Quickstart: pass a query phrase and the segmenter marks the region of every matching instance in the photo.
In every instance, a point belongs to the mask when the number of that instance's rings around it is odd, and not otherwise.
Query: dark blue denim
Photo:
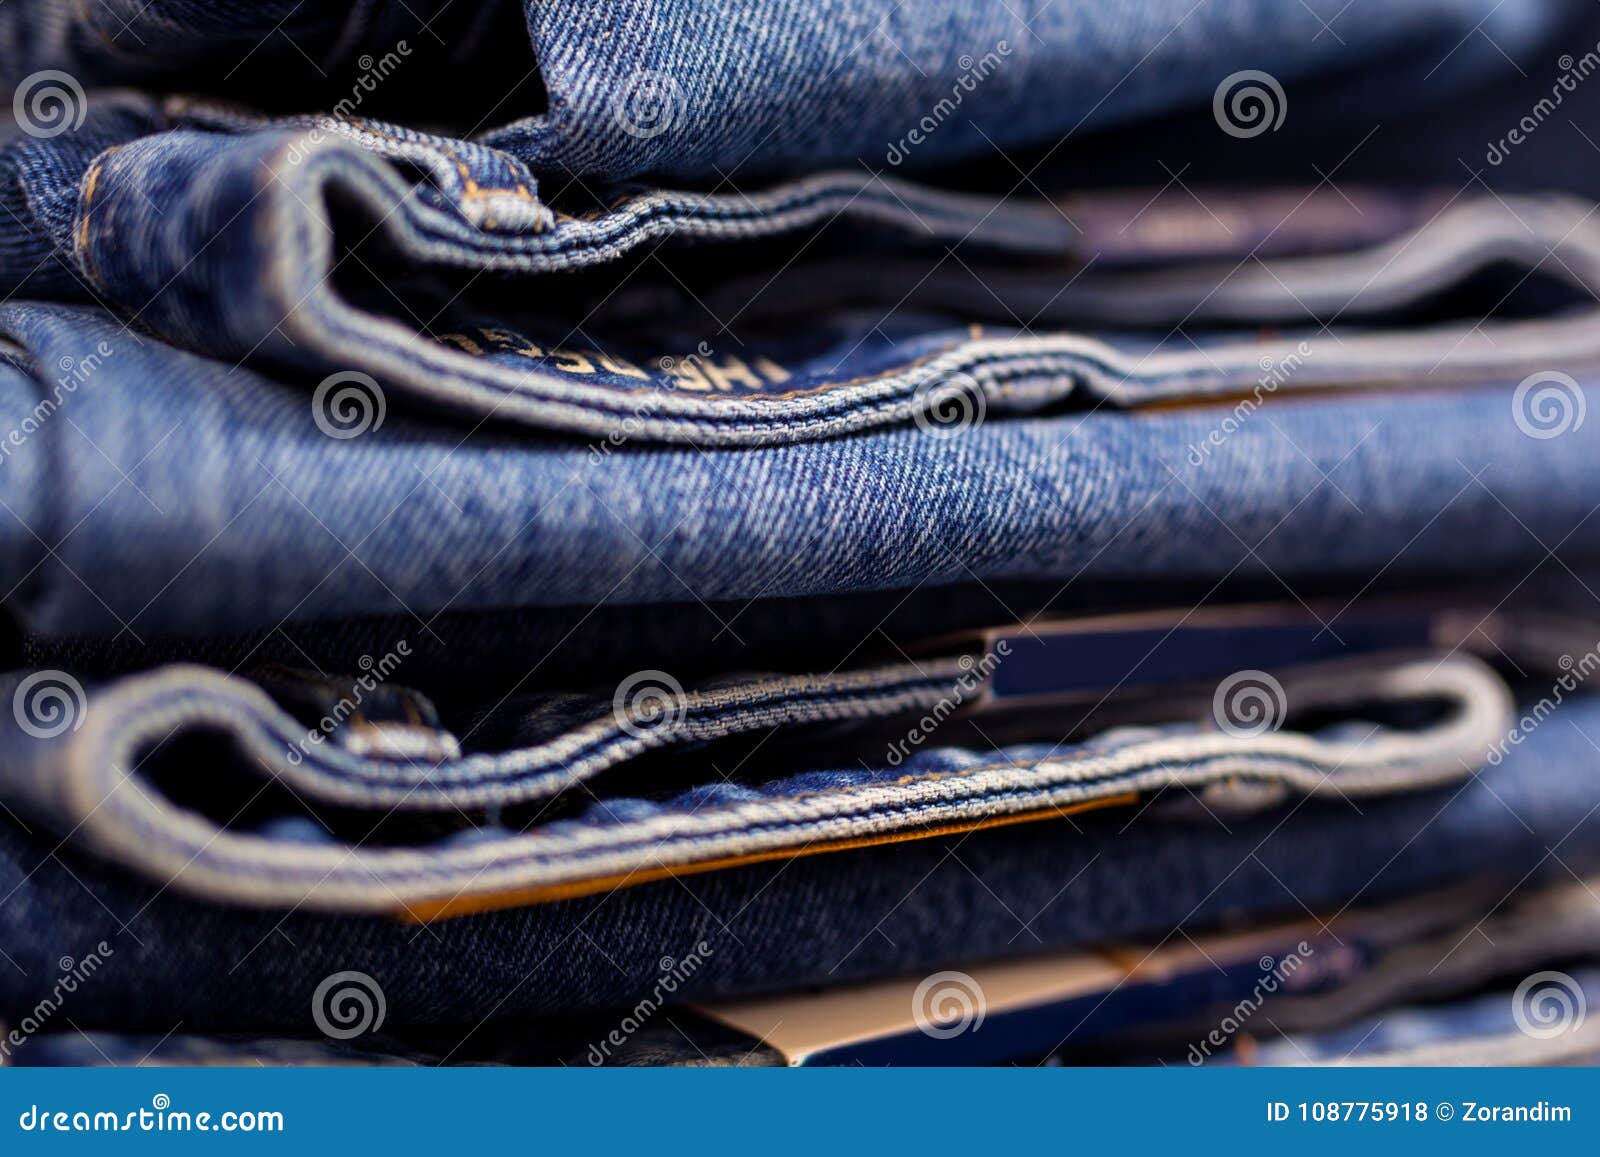
[[[1595,1065],[1600,1059],[1600,1032],[1582,1009],[1593,1009],[1600,998],[1600,970],[1591,958],[1552,978],[1544,998],[1552,1002],[1539,1013],[1530,1007],[1528,993],[1511,987],[1445,1003],[1394,1007],[1337,1029],[1293,1034],[1283,1039],[1270,1039],[1247,1051],[1232,1052],[1221,1062],[1266,1065],[1347,1064],[1402,1067]]]
[[[500,150],[367,121],[269,123],[215,107],[120,96],[92,108],[81,130],[94,148],[21,138],[0,153],[16,189],[16,210],[0,231],[27,233],[0,273],[0,283],[32,292],[104,299],[141,327],[197,352],[316,379],[346,437],[404,407],[586,436],[599,456],[644,439],[721,446],[804,441],[896,424],[958,425],[1061,406],[1127,408],[1272,391],[1510,382],[1596,357],[1594,282],[1600,275],[1600,231],[1584,203],[1555,197],[1509,200],[1267,192],[1217,201],[1235,225],[1187,206],[1120,197],[1079,207],[1083,228],[1044,203],[962,196],[862,173],[823,172],[757,193],[633,190],[586,210],[553,200],[522,162]],[[1478,291],[1482,311],[1450,302],[1503,268],[1550,293]],[[825,237],[805,263],[774,262],[770,245],[810,245]],[[837,267],[824,259],[866,245],[874,260]],[[946,246],[969,254],[946,270]]]
[[[169,90],[210,88],[279,108],[339,107],[341,99],[366,114],[425,92],[419,114],[514,149],[538,169],[612,180],[649,172],[714,180],[735,171],[806,170],[829,164],[939,163],[978,158],[1209,101],[1222,78],[1244,70],[1268,70],[1303,108],[1329,73],[1367,69],[1361,87],[1392,105],[1415,105],[1528,56],[1581,6],[1561,0],[1427,0],[1399,5],[1382,0],[1287,5],[1256,0],[1146,0],[1138,5],[1016,4],[998,0],[911,0],[886,8],[853,0],[543,0],[539,3],[357,5],[279,0],[256,4],[211,0],[103,0],[81,5],[11,0],[0,14],[0,85],[10,90],[41,69],[65,70],[85,86],[128,83]],[[532,45],[514,43],[522,16]]]
[[[985,693],[1004,694],[1024,639],[984,656],[968,653],[812,675],[728,677],[688,691],[664,672],[641,672],[602,694],[499,698],[491,710],[444,721],[429,703],[401,689],[409,647],[367,662],[368,682],[268,674],[266,689],[202,668],[168,667],[89,689],[54,670],[0,677],[0,694],[14,709],[0,720],[0,803],[115,862],[189,893],[228,903],[418,917],[609,889],[615,882],[921,835],[929,831],[1054,816],[1184,793],[1223,814],[1244,814],[1308,794],[1362,801],[1457,781],[1491,757],[1512,726],[1512,698],[1495,672],[1465,655],[1366,656],[1282,671],[1285,715],[1339,723],[1240,736],[1217,728],[1213,676],[1198,696],[1169,685],[1137,726],[1116,726],[1085,703],[1044,714],[1019,741],[987,748],[992,723],[970,732],[946,718],[956,708],[982,709]],[[1128,683],[1159,662],[1136,645],[1097,684]],[[1055,651],[1055,665],[1090,665],[1081,638]],[[1388,725],[1361,722],[1360,704],[1379,704]]]
[[[955,437],[935,437],[917,426],[826,442],[722,452],[628,444],[604,456],[578,445],[483,430],[472,436],[391,412],[380,427],[343,441],[324,434],[305,390],[139,338],[91,310],[9,305],[0,314],[22,369],[0,372],[0,428],[19,431],[0,468],[0,569],[14,614],[42,636],[226,632],[354,614],[400,614],[421,625],[439,611],[823,595],[997,579],[1145,580],[1455,574],[1534,568],[1555,547],[1567,561],[1596,553],[1589,495],[1600,483],[1600,422],[1584,422],[1551,439],[1528,436],[1518,425],[1512,384],[1457,393],[1373,391],[1263,410],[1194,461],[1232,412],[1201,408],[1132,414],[1113,411],[985,422]]]
[[[1445,882],[1482,876],[1513,884],[1590,870],[1600,858],[1600,781],[1591,773],[1600,707],[1580,699],[1534,730],[1500,763],[1456,786],[1361,803],[1313,800],[1250,818],[1116,812],[746,867],[420,927],[388,919],[218,908],[123,874],[100,871],[39,830],[30,835],[9,818],[0,829],[0,938],[15,965],[0,969],[0,1018],[14,1019],[48,993],[65,954],[79,959],[104,940],[113,951],[91,981],[74,992],[71,1013],[77,1026],[165,1032],[180,1020],[222,1030],[313,1032],[312,991],[333,972],[360,970],[382,987],[392,1024],[476,1024],[483,1016],[558,1015],[633,1003],[657,981],[664,955],[678,961],[708,943],[679,997],[689,1000],[951,966],[953,944],[966,959],[1146,936],[1384,899]]]
[[[1470,84],[1483,61],[1540,52],[1576,5],[1528,0],[1320,6],[1154,0],[1132,8],[913,0],[884,15],[851,0],[380,7],[116,2],[93,7],[14,3],[0,10],[0,66],[23,124],[0,144],[0,291],[53,300],[0,305],[0,586],[32,645],[229,633],[384,614],[425,634],[440,615],[854,596],[976,582],[1211,584],[1415,577],[1439,584],[1600,555],[1589,497],[1600,490],[1600,423],[1582,420],[1600,385],[1600,233],[1590,205],[1565,198],[1251,192],[1206,213],[1115,197],[1063,205],[949,192],[877,171],[966,160],[1207,103],[1236,74],[1270,67],[1298,103],[1312,84],[1414,106]],[[938,705],[955,660],[712,687],[660,743],[605,720],[605,696],[537,699],[505,745],[462,750],[425,701],[394,688],[330,744],[302,747],[281,674],[166,669],[91,689],[82,727],[40,738],[17,704],[38,673],[0,677],[0,804],[0,1022],[37,1010],[65,958],[103,952],[106,966],[72,994],[74,1023],[90,1028],[307,1033],[318,986],[353,969],[380,986],[399,1025],[470,1025],[487,1016],[571,1015],[631,1003],[673,959],[701,959],[683,997],[737,994],[948,965],[953,945],[982,958],[1377,898],[1467,876],[1516,882],[1600,859],[1590,761],[1600,708],[1580,700],[1475,773],[1507,721],[1504,687],[1473,658],[1432,664],[1482,707],[1417,735],[1334,726],[1242,739],[1172,716],[1061,745],[939,746],[887,767],[839,734],[778,769],[730,773],[697,746],[772,727],[856,724]],[[270,110],[97,89],[80,125],[41,133],[29,102],[58,67],[77,83],[197,84]],[[764,864],[826,840],[873,842],[1081,804],[1141,803],[1179,784],[1207,806],[1122,810]],[[331,67],[323,84],[261,83],[305,39]],[[399,918],[520,900],[549,902],[418,925]],[[1345,689],[1387,701],[1395,672],[1366,672]],[[635,875],[688,866],[721,870],[626,888]],[[1237,400],[1254,390],[1299,395],[1260,413]],[[733,175],[798,174],[758,189]]]

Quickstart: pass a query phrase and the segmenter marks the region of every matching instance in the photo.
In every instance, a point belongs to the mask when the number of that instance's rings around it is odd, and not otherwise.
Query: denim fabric
[[[1510,727],[1512,699],[1497,678],[1473,659],[1429,657],[1355,674],[1343,667],[1287,686],[1293,709],[1332,717],[1352,697],[1391,705],[1427,701],[1444,705],[1437,721],[1413,731],[1350,724],[1310,734],[1232,735],[1174,717],[1164,726],[1116,728],[1085,742],[1020,744],[993,751],[913,745],[901,756],[886,741],[863,738],[849,745],[860,766],[831,766],[811,752],[797,774],[772,779],[697,772],[686,789],[654,786],[645,773],[607,789],[600,777],[650,749],[780,727],[897,716],[908,722],[980,694],[957,660],[865,670],[839,676],[742,681],[642,706],[619,691],[619,705],[546,704],[543,741],[517,748],[462,754],[454,735],[410,721],[354,718],[316,732],[277,708],[251,685],[200,669],[168,668],[95,690],[64,725],[46,711],[53,671],[0,678],[0,692],[16,705],[9,724],[0,716],[0,802],[174,888],[229,902],[412,915],[637,876],[668,868],[819,849],[838,843],[1154,796],[1179,786],[1218,812],[1243,812],[1279,804],[1290,795],[1331,795],[1346,801],[1422,789],[1467,776]],[[253,802],[249,827],[208,816],[205,803],[233,783]],[[426,818],[422,836],[376,830],[397,816]],[[340,807],[364,813],[358,822],[324,818]]]
[[[417,633],[435,612],[525,606],[772,598],[1003,579],[1163,580],[1374,573],[1469,575],[1538,564],[1557,543],[1565,560],[1596,553],[1588,495],[1600,480],[1600,423],[1585,422],[1552,439],[1523,433],[1510,387],[1454,394],[1375,392],[1266,409],[1211,446],[1233,411],[1197,408],[1131,415],[1111,412],[987,422],[952,438],[914,427],[830,442],[730,452],[624,446],[605,456],[575,445],[417,424],[396,413],[358,438],[328,438],[304,390],[150,342],[87,310],[9,305],[0,319],[32,373],[0,373],[0,429],[19,431],[0,471],[0,568],[14,613],[39,635],[202,633],[353,614],[417,616]]]
[[[295,109],[380,106],[388,115],[438,122],[442,116],[465,124],[494,123],[534,112],[543,106],[543,93],[529,58],[525,11],[517,0],[456,4],[449,0],[407,0],[403,3],[329,3],[319,0],[156,0],[152,3],[9,0],[0,10],[0,85],[10,102],[14,94],[45,121],[62,110],[49,106],[48,90],[62,91],[60,70],[84,87],[131,84],[149,91],[219,91],[272,108]]]
[[[1573,147],[1600,124],[1600,89],[1576,81],[1570,66],[1600,44],[1600,13],[1589,10],[1580,26],[1562,32],[1549,44],[1479,69],[1480,89],[1435,104],[1415,105],[1369,93],[1366,103],[1352,107],[1352,94],[1329,86],[1310,90],[1296,101],[1294,84],[1287,86],[1294,109],[1281,131],[1241,139],[1218,132],[1211,107],[1196,108],[1153,121],[1131,124],[1115,133],[1074,139],[1014,159],[1041,189],[1160,188],[1181,172],[1184,184],[1196,190],[1233,186],[1246,171],[1256,180],[1315,182],[1337,160],[1336,186],[1458,189],[1477,180],[1500,192],[1545,192],[1557,189],[1594,199],[1600,196],[1600,166],[1573,163]],[[962,187],[1008,189],[1018,182],[1018,173],[1003,163],[964,182]],[[1527,133],[1524,117],[1544,117],[1544,100],[1560,108],[1541,131]],[[1521,140],[1508,153],[1502,146],[1514,130]],[[1435,62],[1412,62],[1423,72]],[[1350,86],[1360,94],[1359,77]]]
[[[1297,193],[1240,198],[1211,232],[1213,262],[1186,262],[1165,237],[1196,232],[1193,212],[1117,199],[1083,209],[1087,233],[1047,204],[956,196],[866,174],[821,173],[758,193],[633,192],[590,212],[551,206],[522,162],[498,150],[370,122],[272,128],[234,113],[176,102],[147,108],[142,130],[126,97],[87,117],[96,146],[126,134],[120,147],[95,154],[28,140],[1,154],[30,213],[7,226],[55,240],[48,259],[20,242],[0,282],[82,296],[84,286],[177,345],[309,376],[369,374],[377,405],[424,407],[578,433],[614,445],[641,438],[723,445],[799,441],[895,423],[936,422],[952,407],[1015,415],[1062,403],[1127,405],[1238,395],[1273,372],[1273,391],[1516,380],[1534,371],[1594,358],[1597,338],[1591,286],[1600,276],[1600,232],[1587,205],[1558,198],[1440,202],[1375,196],[1335,213]],[[679,273],[601,282],[596,294],[551,275],[629,260],[659,263],[667,241],[691,267],[749,259],[763,241],[827,226],[920,256],[862,273],[806,263],[682,292]],[[1495,266],[1562,281],[1588,308],[1416,323],[1397,333],[1353,328],[1407,317]],[[463,293],[484,272],[514,281],[518,292]],[[1284,325],[1283,334],[1242,337],[1218,327]],[[973,255],[947,271],[943,248],[957,244]],[[1265,258],[1299,246],[1348,252]],[[1115,266],[1155,260],[1177,267],[1135,272]],[[83,286],[64,284],[62,268],[74,268]],[[707,325],[705,311],[740,324]]]
[[[1251,992],[1249,1002],[1239,1005],[1240,993],[1223,990],[1187,1001],[1165,1024],[1126,1031],[1113,1039],[1095,1040],[1092,1033],[1078,1032],[1055,1055],[1068,1063],[1104,1063],[1111,1060],[1145,1063],[1302,1063],[1339,1058],[1332,1045],[1340,1040],[1348,1053],[1372,1026],[1412,1016],[1409,1006],[1460,999],[1509,978],[1530,975],[1600,954],[1600,907],[1590,878],[1543,887],[1517,890],[1458,888],[1344,914],[1325,925],[1315,922],[1292,925],[1277,934],[1285,944],[1299,944],[1294,972]],[[1396,1047],[1407,1034],[1398,1030],[1372,1042],[1376,1053]],[[1323,1044],[1287,1061],[1298,1043],[1309,1039]],[[1225,949],[1207,947],[1208,956],[1221,956]],[[1251,1037],[1234,1048],[1236,1038]],[[1282,960],[1282,949],[1269,954]]]
[[[1295,1035],[1262,1043],[1245,1054],[1234,1054],[1229,1061],[1259,1065],[1476,1066],[1593,1065],[1600,1056],[1600,1030],[1591,1017],[1571,1014],[1576,1007],[1593,1008],[1600,997],[1600,970],[1589,963],[1563,974],[1562,991],[1569,1002],[1564,1021],[1546,1022],[1527,1003],[1527,996],[1512,989],[1440,1005],[1395,1008],[1336,1030]],[[1542,1015],[1559,1016],[1558,1006],[1553,1004]]]
[[[165,1032],[181,1017],[202,1020],[214,1031],[283,1029],[312,1035],[311,995],[323,978],[345,969],[363,971],[382,986],[392,1024],[474,1024],[484,1015],[566,1014],[634,1003],[657,982],[664,955],[680,961],[703,941],[710,947],[679,992],[686,1001],[950,966],[953,944],[968,959],[1199,928],[1217,923],[1381,899],[1478,875],[1515,883],[1589,869],[1600,855],[1600,787],[1591,772],[1600,708],[1585,699],[1568,704],[1494,766],[1456,786],[1364,801],[1310,800],[1249,819],[1118,812],[738,868],[565,901],[417,926],[386,919],[216,907],[124,873],[101,872],[37,828],[31,836],[8,818],[0,828],[0,937],[18,967],[0,970],[0,1019],[14,1020],[50,990],[63,955],[80,957],[104,938],[115,953],[73,996],[72,1018],[79,1027]]]
[[[1400,5],[1374,0],[1294,6],[1255,0],[1147,0],[1136,7],[970,0],[909,0],[884,11],[852,0],[648,0],[528,2],[520,69],[511,43],[521,6],[513,2],[466,6],[434,2],[400,5],[119,0],[78,6],[11,0],[0,19],[0,79],[9,90],[39,68],[65,69],[85,85],[130,82],[193,89],[205,85],[278,106],[352,101],[367,110],[425,91],[429,119],[475,129],[515,121],[491,134],[543,168],[614,180],[649,171],[713,179],[736,170],[801,169],[862,159],[879,166],[896,146],[921,165],[992,156],[995,149],[1036,144],[1209,100],[1220,79],[1242,69],[1269,69],[1299,97],[1330,72],[1369,67],[1366,84],[1398,104],[1428,99],[1530,52],[1577,7],[1559,0],[1428,0]]]
[[[324,1039],[280,1038],[247,1035],[215,1036],[176,1032],[166,1036],[139,1036],[111,1031],[57,1031],[30,1036],[0,1063],[21,1067],[350,1066],[470,1065],[587,1066],[594,1064],[591,1046],[612,1029],[612,1024],[594,1018],[551,1021],[494,1020],[472,1038],[468,1049],[456,1050],[457,1039],[446,1032],[406,1034],[341,1042]],[[665,1024],[648,1023],[606,1058],[607,1064],[627,1066],[716,1067],[772,1067],[784,1064],[780,1054],[677,1006],[664,1014]]]
[[[852,598],[996,583],[1156,588],[1415,581],[1431,589],[1595,559],[1600,423],[1582,421],[1600,382],[1600,231],[1592,204],[1567,197],[1268,187],[1270,163],[1213,208],[1136,194],[991,197],[990,154],[1219,102],[1229,81],[1270,66],[1298,105],[1307,91],[1348,93],[1353,111],[1438,100],[1550,46],[1577,0],[1144,1],[1134,8],[999,0],[909,0],[881,15],[854,0],[361,5],[111,0],[97,7],[14,3],[0,9],[0,73],[19,124],[0,138],[0,589],[30,651],[210,639],[358,618],[433,637],[442,617],[702,606]],[[434,702],[396,679],[329,724],[350,672],[162,666],[102,683],[77,670],[0,677],[0,1024],[49,1021],[55,976],[92,949],[99,968],[73,991],[72,1028],[154,1035],[184,1017],[200,1033],[310,1038],[326,984],[353,973],[380,991],[400,1029],[471,1026],[491,1017],[581,1017],[632,1004],[687,958],[679,999],[742,995],[982,959],[1323,909],[1468,879],[1494,888],[1600,864],[1599,704],[1581,697],[1513,723],[1513,695],[1455,634],[1286,679],[1298,712],[1284,730],[1238,735],[1159,677],[1078,725],[1040,708],[990,736],[962,681],[978,649],[848,655],[839,668],[751,647],[753,674],[695,655],[710,678],[643,710],[567,671]],[[40,80],[93,89],[81,123],[41,133]],[[884,745],[952,704],[961,717],[932,744]],[[955,162],[974,170],[943,188],[882,173]],[[33,700],[55,680],[84,698],[65,722]],[[1523,652],[1487,617],[1476,629],[1508,670]],[[692,634],[667,630],[659,653],[685,656]],[[212,97],[156,96],[182,78]],[[1568,653],[1552,632],[1533,671]],[[1324,631],[1355,633],[1344,605]]]
[[[142,1037],[113,1033],[92,1033],[60,1031],[28,1037],[4,1062],[15,1067],[65,1067],[314,1066],[319,1067],[413,1065],[427,1063],[427,1059],[398,1050],[355,1049],[329,1041],[262,1039],[218,1039],[190,1034]],[[0,1039],[5,1036],[5,1026],[0,1024]]]
[[[1495,1049],[1516,1050],[1517,1041],[1498,1034],[1514,995],[1507,991],[1484,1003],[1460,999],[1485,983],[1595,951],[1600,915],[1584,881],[1506,894],[1503,888],[1457,887],[1341,914],[1324,925],[1306,920],[1196,938],[1197,951],[1180,939],[1155,950],[1122,945],[1121,959],[1145,957],[1141,976],[1052,1005],[987,1011],[984,1049],[1017,1047],[997,1059],[1026,1065],[1041,1059],[1025,1042],[1042,1041],[1052,1064],[1147,1062],[1154,1052],[1139,1041],[1171,1041],[1165,1063],[1270,1064],[1360,1060],[1428,1042],[1495,1063]],[[437,1064],[457,1043],[447,1035],[424,1030],[351,1042],[172,1035],[161,1039],[102,1032],[46,1032],[26,1040],[5,1059],[13,1065]],[[783,1055],[702,1015],[705,1010],[679,1006],[664,1012],[665,1025],[646,1025],[617,1048],[589,1049],[613,1027],[602,1017],[498,1022],[450,1059],[452,1063],[768,1066],[786,1064]],[[918,1036],[928,1063],[974,1063],[971,1039],[946,1049]],[[1237,1050],[1210,1048],[1208,1033],[1235,1022],[1252,1038]],[[1518,1055],[1521,1063],[1548,1063],[1571,1057],[1561,1044],[1547,1056]],[[1104,959],[1091,952],[1058,956],[1064,965]],[[1420,1010],[1401,1003],[1426,997],[1452,1002]],[[963,961],[985,989],[988,977],[980,965]],[[850,1063],[874,1063],[857,1051]],[[1261,1036],[1293,1031],[1289,1040]],[[1569,992],[1585,990],[1576,976]],[[1377,1029],[1372,1042],[1356,1038]]]

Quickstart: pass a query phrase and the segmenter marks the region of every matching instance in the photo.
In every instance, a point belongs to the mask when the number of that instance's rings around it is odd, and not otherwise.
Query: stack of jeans
[[[12,0],[0,6],[0,65],[14,117],[0,150],[0,563],[7,673],[0,677],[0,1055],[9,1063],[622,1063],[1564,1061],[1600,1052],[1581,1010],[1600,985],[1600,704],[1584,683],[1600,662],[1600,421],[1589,420],[1600,338],[1600,20],[1579,0],[1124,0],[899,0],[525,0],[338,4],[323,0]]]

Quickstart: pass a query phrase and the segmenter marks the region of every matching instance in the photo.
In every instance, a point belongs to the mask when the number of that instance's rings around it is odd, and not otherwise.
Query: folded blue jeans
[[[329,438],[304,389],[153,342],[89,309],[11,304],[0,310],[11,366],[0,367],[0,426],[11,430],[0,471],[0,570],[12,612],[39,636],[113,635],[140,643],[165,633],[227,633],[350,615],[402,615],[421,636],[437,613],[519,607],[774,599],[1006,580],[1045,580],[1067,589],[1058,610],[1070,610],[1072,582],[1187,581],[1206,587],[1228,577],[1291,581],[1319,576],[1526,574],[1555,551],[1570,564],[1596,552],[1589,494],[1600,481],[1599,427],[1574,413],[1548,438],[1518,410],[1528,399],[1511,384],[1455,392],[1374,390],[1264,408],[1246,416],[1205,408],[994,419],[947,438],[915,425],[844,439],[733,451],[628,444],[599,457],[583,446],[484,429],[464,441],[460,431],[395,413],[359,438]],[[1576,380],[1568,403],[1585,406],[1592,390]]]
[[[1103,942],[1268,915],[1376,901],[1453,880],[1479,877],[1514,884],[1589,870],[1600,852],[1600,792],[1590,771],[1600,714],[1591,698],[1566,702],[1497,763],[1448,786],[1363,799],[1308,798],[1247,816],[1161,807],[1089,812],[1067,819],[738,867],[572,899],[416,925],[391,918],[214,906],[133,874],[99,870],[31,819],[0,826],[0,936],[18,967],[0,972],[0,1006],[12,1020],[47,994],[64,951],[80,957],[104,940],[112,952],[90,982],[74,993],[73,1021],[82,1026],[165,1032],[177,1017],[202,1019],[214,1031],[312,1031],[312,990],[335,971],[360,970],[381,986],[394,1024],[473,1024],[483,1016],[560,1015],[633,1003],[657,981],[662,959],[698,951],[699,966],[680,988],[681,999],[694,1000],[915,970],[1040,947]]]
[[[787,443],[914,423],[940,430],[1062,406],[1118,408],[1352,387],[1435,386],[1507,381],[1593,359],[1600,232],[1586,203],[1558,197],[1451,199],[1282,192],[1238,199],[1235,226],[1196,230],[1192,208],[1114,199],[1085,210],[1092,233],[1048,203],[957,195],[869,174],[825,171],[754,193],[626,189],[597,207],[546,201],[533,174],[509,152],[372,122],[269,122],[210,106],[117,94],[92,105],[84,127],[63,137],[20,141],[0,151],[14,204],[0,223],[0,283],[36,295],[101,299],[173,343],[217,357],[317,379],[326,426],[356,436],[399,407],[583,436],[597,457],[642,440],[712,446]],[[1491,269],[1510,266],[1525,280],[1563,282],[1568,294],[1530,313],[1396,324]],[[821,232],[874,254],[846,275],[813,260],[770,270],[760,245]],[[696,291],[665,264],[673,256],[718,274]],[[586,270],[601,280],[586,291],[569,279]],[[722,266],[756,261],[744,282]]]
[[[373,663],[371,678],[337,697],[309,727],[246,681],[199,668],[166,667],[84,692],[80,682],[53,670],[0,677],[15,710],[0,725],[0,801],[75,841],[180,890],[230,903],[380,913],[411,919],[603,890],[663,875],[1003,822],[1045,818],[1151,798],[1178,787],[1220,811],[1250,812],[1296,796],[1329,794],[1348,801],[1455,782],[1483,763],[1512,724],[1511,696],[1497,676],[1474,658],[1430,655],[1318,666],[1283,682],[1284,712],[1335,714],[1352,703],[1435,704],[1443,713],[1421,729],[1347,723],[1310,732],[1238,733],[1216,727],[1209,686],[1198,718],[1170,702],[1148,724],[1101,729],[1084,740],[1062,735],[1070,708],[1058,708],[1032,732],[1045,740],[988,750],[957,746],[961,732],[939,728],[958,709],[978,705],[1004,673],[1005,656],[960,656],[816,675],[731,678],[688,692],[663,672],[640,672],[602,700],[569,695],[499,705],[513,719],[456,736],[416,700],[388,707],[389,680],[404,677],[405,647]],[[831,744],[804,738],[795,772],[709,775],[695,751],[722,738],[753,735],[769,766],[785,744],[773,734],[820,726],[835,731]],[[687,751],[688,783],[674,790],[674,776],[631,771],[651,752]],[[249,821],[206,802],[219,794],[251,800]]]

